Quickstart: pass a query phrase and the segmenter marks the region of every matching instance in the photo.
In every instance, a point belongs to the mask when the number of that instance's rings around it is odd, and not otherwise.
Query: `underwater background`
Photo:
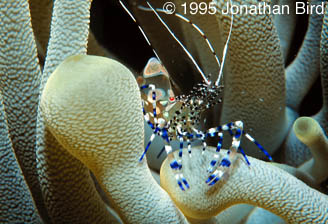
[[[219,13],[228,1],[213,1],[218,14],[182,14],[182,0],[171,1],[177,6],[177,12],[191,20],[190,24],[177,16],[158,13],[190,53],[212,83],[216,80],[223,64],[223,90],[217,94],[222,102],[202,111],[190,103],[205,91],[205,100],[211,91],[198,86],[204,80],[195,65],[152,11],[143,10],[137,6],[149,7],[146,1],[122,1],[136,19],[136,24],[118,1],[92,0],[71,1],[67,0],[9,0],[0,2],[0,70],[1,98],[0,115],[1,135],[0,145],[0,223],[328,223],[328,139],[327,89],[328,59],[328,4],[324,5],[324,14],[254,15],[235,14],[233,18]],[[171,92],[175,99],[192,99],[187,107],[174,110],[192,119],[185,128],[195,127],[203,133],[211,133],[210,128],[218,128],[213,132],[217,136],[206,139],[206,151],[202,153],[205,140],[193,141],[189,157],[187,135],[179,142],[179,136],[160,125],[154,117],[166,118],[165,113],[176,122],[170,127],[177,127],[184,122],[173,118],[169,107]],[[211,187],[206,184],[211,176],[206,170],[217,155],[222,163],[213,165],[213,172],[220,180]],[[155,84],[157,92],[155,117],[152,91],[140,89],[143,84]],[[167,133],[173,135],[171,144],[173,151],[168,158],[163,151]],[[296,6],[295,2],[286,0],[264,1],[269,4]],[[232,0],[235,5],[259,4],[254,0]],[[234,141],[240,143],[246,154],[235,153],[233,146]],[[149,1],[154,8],[159,9],[168,1]],[[298,1],[308,5],[321,5],[324,0]],[[153,48],[160,59],[152,68],[148,60],[155,56]],[[229,129],[221,143],[218,127]],[[222,62],[226,45],[226,61],[219,66],[215,59],[215,53]],[[199,114],[200,121],[193,126],[192,112]],[[242,129],[234,122],[232,128],[223,124],[242,120]],[[152,46],[148,45],[138,26],[143,29]],[[207,40],[214,46],[214,55],[209,48]],[[262,147],[272,156],[273,161],[263,152]],[[244,130],[241,138],[237,137],[239,130]],[[141,159],[146,147],[147,158]],[[147,68],[153,73],[147,78]],[[198,32],[193,23],[202,30]],[[161,129],[151,128],[154,124]],[[171,161],[177,159],[177,165]]]

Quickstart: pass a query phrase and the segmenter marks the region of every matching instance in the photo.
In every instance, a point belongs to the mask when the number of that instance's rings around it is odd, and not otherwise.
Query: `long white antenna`
[[[195,24],[189,19],[182,15],[176,12],[173,12],[172,14],[185,22],[186,22],[192,26],[195,30],[197,30],[206,42],[210,50],[214,56],[217,62],[218,66],[219,69],[221,65],[217,55],[212,45],[209,40],[206,36],[202,29]],[[140,5],[138,8],[144,11],[151,11],[152,13],[152,9],[148,8],[145,7]],[[165,13],[167,14],[167,11],[163,9],[159,8],[154,9],[158,12]]]
[[[152,49],[156,57],[159,61],[161,61],[158,55],[154,49],[148,38],[143,30],[136,19],[134,17],[132,14],[127,8],[121,0],[119,0],[119,2],[123,8],[128,14],[137,25],[140,31],[144,37],[144,38],[147,42],[148,44]]]
[[[233,22],[233,13],[231,13],[231,18],[230,29],[228,37],[223,51],[223,56],[221,65],[219,75],[215,83],[216,86],[218,86],[221,80],[222,76],[223,69],[225,60],[226,58],[228,46],[228,42],[229,43],[232,30]],[[229,0],[231,5],[232,5],[232,4],[231,0]]]
[[[192,56],[185,47],[175,35],[163,20],[156,11],[147,0],[146,2],[148,6],[149,6],[160,21],[169,32],[174,39],[175,39],[185,52],[191,60],[201,75],[207,85],[210,85],[210,81],[207,78],[204,73],[200,68],[198,64],[196,62]]]

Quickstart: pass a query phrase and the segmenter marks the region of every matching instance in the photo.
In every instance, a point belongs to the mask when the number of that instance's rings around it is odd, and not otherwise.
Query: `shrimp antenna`
[[[196,30],[197,30],[206,42],[211,52],[214,56],[218,65],[219,69],[221,65],[218,57],[212,45],[207,37],[200,27],[198,26],[189,19],[182,15],[178,13],[174,12],[169,12],[171,13],[175,16],[189,24]],[[143,6],[138,6],[138,8],[144,11],[153,11],[149,8],[147,8]],[[168,14],[168,10],[167,12],[166,10],[159,8],[154,9],[158,12],[164,13]]]
[[[119,2],[123,8],[136,24],[138,27],[140,31],[144,37],[144,38],[147,42],[148,44],[152,49],[157,59],[161,62],[161,61],[158,55],[154,49],[154,48],[149,40],[147,36],[141,27],[139,23],[132,14],[121,0],[119,0]]]
[[[154,13],[159,20],[168,31],[173,38],[174,38],[191,60],[201,75],[206,84],[209,85],[210,83],[210,82],[205,75],[203,71],[202,71],[197,63],[190,53],[188,51],[186,48],[167,25],[157,12],[151,5],[147,0],[146,2],[147,4]]]
[[[228,48],[228,44],[230,40],[232,30],[233,22],[233,13],[231,13],[231,17],[230,28],[228,36],[226,43],[224,47],[222,61],[222,66],[221,64],[219,75],[215,83],[216,86],[218,86],[222,78],[222,75],[224,64],[226,57]],[[231,0],[229,0],[231,5],[232,5],[232,4]]]

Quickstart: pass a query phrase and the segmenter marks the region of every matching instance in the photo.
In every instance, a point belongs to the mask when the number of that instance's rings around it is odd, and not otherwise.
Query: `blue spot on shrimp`
[[[165,151],[168,157],[169,163],[176,179],[177,184],[183,192],[191,187],[183,174],[182,155],[184,145],[187,145],[188,154],[191,156],[192,150],[191,143],[197,140],[201,141],[203,153],[205,152],[207,145],[206,140],[209,138],[217,138],[216,152],[207,168],[209,175],[205,182],[207,185],[212,186],[216,184],[230,167],[237,152],[241,153],[246,163],[251,165],[244,151],[241,146],[241,141],[243,137],[254,143],[264,154],[270,161],[272,158],[266,150],[251,136],[244,129],[244,123],[240,120],[202,130],[199,129],[202,114],[222,102],[222,93],[224,88],[223,81],[223,69],[225,60],[228,50],[228,46],[233,25],[233,15],[231,15],[231,21],[230,30],[223,51],[222,61],[220,61],[212,45],[202,30],[190,20],[181,14],[175,13],[173,15],[184,21],[197,30],[207,44],[217,63],[219,70],[216,81],[210,79],[210,75],[204,73],[196,61],[183,44],[164,21],[159,13],[165,13],[164,9],[156,9],[146,0],[148,8],[140,7],[141,10],[152,12],[165,28],[169,34],[173,37],[192,62],[202,79],[200,83],[196,84],[188,94],[175,96],[170,85],[169,75],[162,63],[156,51],[152,48],[156,57],[149,60],[143,72],[143,76],[137,80],[140,87],[144,119],[152,130],[152,134],[145,147],[144,153],[140,156],[139,161],[142,161],[149,149],[156,135],[161,136],[165,145],[161,151]],[[232,139],[231,144],[225,155],[221,159],[219,155],[223,142],[223,136],[228,133]],[[137,25],[144,36],[148,44],[152,47],[151,43],[138,22],[122,1],[118,1]],[[164,80],[164,84],[159,86],[152,83],[146,82],[155,77],[160,77]],[[180,143],[178,148],[179,152],[177,155],[173,153],[172,141],[177,141]]]

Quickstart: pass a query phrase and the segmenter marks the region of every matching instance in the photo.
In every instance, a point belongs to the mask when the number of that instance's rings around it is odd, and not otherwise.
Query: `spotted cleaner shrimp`
[[[193,28],[197,30],[206,42],[210,50],[214,56],[219,67],[219,75],[215,82],[210,81],[210,77],[206,76],[192,56],[164,21],[158,13],[166,11],[162,9],[154,9],[150,3],[146,1],[149,8],[140,6],[139,9],[153,12],[166,29],[181,47],[193,63],[202,77],[203,81],[199,83],[186,95],[175,96],[170,87],[169,77],[165,68],[162,64],[156,51],[152,48],[156,57],[149,60],[144,70],[143,78],[148,79],[151,77],[160,76],[162,77],[165,88],[158,88],[153,84],[144,84],[144,79],[139,77],[140,91],[141,89],[143,114],[145,120],[151,128],[153,132],[139,161],[142,161],[156,135],[161,136],[165,144],[163,149],[167,154],[171,168],[175,174],[176,181],[182,191],[190,188],[187,179],[183,176],[182,167],[182,152],[184,143],[187,143],[187,149],[190,157],[191,155],[191,143],[195,140],[201,140],[203,153],[207,148],[206,139],[210,137],[218,137],[218,141],[215,152],[207,170],[210,173],[205,183],[211,186],[218,182],[230,167],[239,149],[248,166],[250,163],[244,151],[240,145],[243,136],[255,144],[266,156],[270,161],[272,158],[268,152],[252,137],[244,131],[244,125],[242,121],[236,121],[210,128],[205,131],[198,130],[202,113],[211,108],[222,101],[220,94],[223,90],[222,78],[225,59],[227,54],[228,46],[233,26],[233,14],[231,17],[230,30],[223,50],[222,61],[221,63],[212,45],[201,29],[189,19],[176,12],[172,14],[190,24]],[[225,156],[221,158],[219,153],[222,147],[223,137],[224,132],[228,132],[232,137],[232,143]],[[152,46],[145,33],[137,21],[121,0],[119,2],[137,25],[147,42],[149,46]],[[173,154],[171,143],[174,139],[180,142],[178,155]]]

